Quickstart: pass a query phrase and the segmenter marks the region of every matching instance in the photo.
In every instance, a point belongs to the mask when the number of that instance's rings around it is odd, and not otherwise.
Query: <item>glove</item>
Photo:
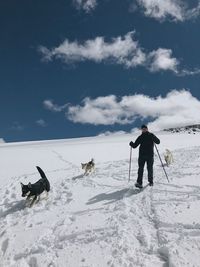
[[[132,147],[134,146],[134,143],[132,141],[128,144]]]

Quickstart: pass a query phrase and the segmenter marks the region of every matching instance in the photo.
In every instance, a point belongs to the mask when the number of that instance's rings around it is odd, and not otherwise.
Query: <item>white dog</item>
[[[88,175],[90,173],[94,171],[95,167],[94,159],[90,159],[92,160],[87,163],[81,163],[82,169],[86,170],[85,171],[84,175]]]
[[[171,165],[174,161],[172,153],[169,149],[166,149],[165,151],[164,158],[167,165],[167,166]]]

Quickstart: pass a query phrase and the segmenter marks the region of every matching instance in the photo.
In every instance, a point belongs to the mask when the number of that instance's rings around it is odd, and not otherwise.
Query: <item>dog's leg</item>
[[[37,197],[35,202],[39,202],[40,200],[40,195],[38,196]]]
[[[168,156],[166,154],[164,158],[165,160],[167,168],[168,166]]]
[[[92,173],[95,174],[96,174],[95,169],[93,167]]]
[[[29,201],[31,197],[30,194],[28,197],[27,195],[26,201]]]
[[[30,209],[36,201],[37,200],[37,196],[36,194],[30,204]]]
[[[45,191],[46,192],[46,196],[45,199],[48,199],[48,193],[49,192]]]
[[[28,206],[30,202],[31,196],[30,195],[28,196],[27,197],[25,201],[25,206],[27,207]]]

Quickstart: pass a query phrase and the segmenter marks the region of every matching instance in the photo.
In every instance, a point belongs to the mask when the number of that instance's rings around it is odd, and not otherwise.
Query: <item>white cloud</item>
[[[198,5],[195,7],[186,11],[185,18],[188,20],[197,18],[200,14],[200,1],[198,1]]]
[[[196,68],[193,70],[181,69],[179,60],[173,56],[173,52],[171,49],[159,48],[155,50],[148,52],[144,50],[134,38],[135,32],[129,32],[124,36],[119,36],[113,39],[109,42],[105,41],[104,37],[96,37],[95,39],[87,40],[83,43],[79,43],[76,41],[70,42],[67,38],[63,43],[57,47],[50,50],[45,47],[40,46],[39,51],[42,55],[44,61],[50,61],[54,59],[61,59],[67,64],[78,63],[76,62],[92,61],[96,63],[100,63],[104,62],[112,64],[118,64],[123,66],[126,68],[134,68],[140,66],[142,66],[152,72],[167,71],[171,71],[175,74],[180,76],[191,75],[195,75],[200,73],[200,69]]]
[[[182,0],[132,0],[129,7],[129,11],[131,12],[135,12],[140,7],[144,13],[145,16],[154,18],[155,19],[160,21],[169,20],[182,22],[188,20],[194,19],[198,17],[200,14],[200,0],[198,0],[196,6],[191,7],[191,5],[190,1]],[[72,0],[75,7],[80,10],[84,10],[87,13],[89,13],[95,9],[99,1],[95,0]]]
[[[44,100],[43,103],[44,107],[49,110],[53,112],[60,112],[67,108],[68,104],[67,104],[60,106],[56,104],[53,103],[53,101],[48,99],[49,100]]]
[[[147,16],[152,17],[156,19],[164,19],[169,16],[175,20],[183,21],[184,17],[183,11],[184,9],[184,7],[181,1],[177,0],[137,0],[138,4],[144,9],[144,14]]]
[[[172,50],[170,49],[164,49],[160,48],[156,50],[149,53],[150,69],[150,71],[155,72],[162,70],[170,70],[176,73],[178,73],[177,68],[179,64],[179,62],[176,58],[172,57]]]
[[[73,0],[73,3],[77,9],[82,9],[86,12],[88,13],[95,9],[97,5],[97,0]]]
[[[5,143],[4,139],[2,138],[0,138],[0,143]]]
[[[45,127],[47,126],[47,123],[44,121],[46,120],[40,119],[36,121],[36,123],[38,126]]]
[[[189,76],[200,74],[200,69],[196,68],[194,70],[190,70],[186,69],[181,70],[178,74],[178,76],[184,76],[191,75]]]
[[[105,131],[107,132],[103,132],[97,135],[99,136],[103,136],[101,137],[108,136],[118,136],[126,134],[126,132],[124,131],[115,131],[113,132],[109,131]]]
[[[78,43],[77,41],[71,42],[67,39],[60,45],[54,49],[50,50],[45,47],[39,47],[39,50],[42,54],[45,60],[49,61],[54,58],[58,58],[63,59],[65,63],[69,63],[78,62],[89,60],[98,63],[108,61],[128,67],[133,67],[144,64],[146,58],[145,54],[139,46],[137,41],[133,40],[134,32],[129,32],[123,37],[120,36],[112,39],[111,42],[106,42],[104,37],[97,37],[92,40],[88,40],[83,43]]]
[[[182,21],[193,19],[200,15],[200,1],[197,2],[199,3],[195,6],[197,7],[190,8],[189,6],[189,2],[182,0],[137,0],[138,5],[141,7],[144,12],[145,16],[154,18],[161,21],[168,19],[172,19],[173,21],[177,21],[184,22]]]
[[[128,118],[122,110],[120,105],[117,101],[117,97],[113,95],[109,95],[111,96],[99,97],[95,99],[86,98],[83,100],[83,104],[81,107],[80,105],[76,106],[71,106],[68,108],[67,117],[74,122],[85,123],[90,123],[96,125],[102,124],[103,125],[111,125],[117,123],[121,124],[125,124],[130,123],[130,118]]]
[[[179,91],[173,90],[164,97],[159,96],[155,98],[151,98],[145,95],[139,94],[128,96],[124,96],[119,99],[113,95],[102,97],[97,97],[96,99],[86,98],[83,101],[82,105],[72,106],[68,107],[66,115],[68,119],[76,123],[80,123],[84,124],[87,123],[95,125],[108,125],[119,124],[124,125],[133,123],[138,118],[142,119],[147,119],[152,122],[148,125],[154,130],[158,130],[171,127],[199,123],[200,121],[200,102],[197,98],[193,97],[189,91],[183,90]]]
[[[109,42],[105,41],[104,37],[97,37],[94,39],[88,40],[83,43],[79,43],[76,41],[70,42],[67,38],[63,43],[57,47],[50,50],[45,47],[39,47],[39,52],[43,55],[43,60],[48,61],[55,59],[61,59],[67,64],[78,63],[76,62],[92,61],[96,63],[100,63],[104,62],[112,64],[118,64],[123,66],[126,68],[134,68],[140,66],[142,66],[152,72],[166,71],[170,71],[177,75],[183,76],[188,75],[195,75],[200,73],[200,69],[196,68],[193,70],[181,69],[179,60],[173,56],[173,52],[171,49],[159,48],[150,52],[145,51],[134,38],[135,32],[129,32],[124,36],[119,36],[113,39]]]

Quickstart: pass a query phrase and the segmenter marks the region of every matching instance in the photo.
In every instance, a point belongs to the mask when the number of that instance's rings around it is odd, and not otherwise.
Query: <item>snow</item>
[[[134,184],[137,174],[137,163],[138,149],[133,150],[131,180],[128,184],[128,174],[130,149],[129,144],[130,140],[134,141],[137,135],[124,134],[64,140],[0,144],[1,157],[0,166],[0,267],[44,267],[48,266],[57,267],[135,267],[139,266],[150,267],[171,266],[169,267],[200,266],[200,163],[200,155],[199,134],[190,135],[185,133],[172,134],[164,132],[156,133],[162,142],[158,147],[162,158],[166,147],[172,151],[175,163],[166,168],[170,181],[168,183],[155,150],[154,177],[155,187],[146,187],[141,191],[135,188]],[[45,172],[51,184],[48,200],[42,195],[40,201],[31,208],[25,207],[25,200],[21,196],[21,183],[35,182],[40,178],[35,166],[40,166]],[[95,158],[96,170],[90,175],[84,177],[80,162],[88,162],[91,158]],[[144,177],[144,184],[148,183],[145,170]]]

